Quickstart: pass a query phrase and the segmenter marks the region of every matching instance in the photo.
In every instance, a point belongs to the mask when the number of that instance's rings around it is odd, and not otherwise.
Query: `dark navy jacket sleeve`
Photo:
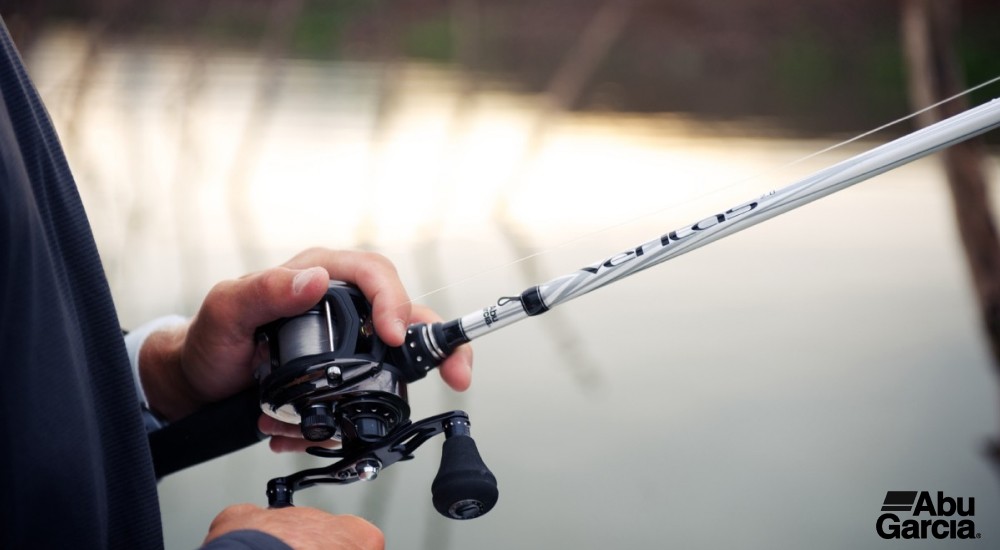
[[[202,550],[293,550],[279,539],[258,531],[246,530],[229,533],[223,537],[218,538],[203,547]]]
[[[0,281],[0,511],[0,548],[103,548],[142,549],[163,547],[155,478],[146,435],[119,324],[99,255],[74,181],[50,121],[2,22],[0,22]],[[246,540],[245,548],[288,548],[272,537],[247,534],[217,544],[235,544]]]

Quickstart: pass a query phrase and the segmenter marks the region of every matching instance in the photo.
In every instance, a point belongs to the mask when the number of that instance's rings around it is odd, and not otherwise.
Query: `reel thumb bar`
[[[986,103],[852,157],[815,173],[799,181],[662,235],[657,238],[582,268],[574,272],[526,290],[517,297],[500,299],[496,304],[454,320],[442,323],[411,325],[400,353],[413,366],[404,376],[416,380],[442,361],[458,346],[516,321],[543,313],[552,307],[702,246],[875,176],[991,130],[1000,126],[1000,98]]]

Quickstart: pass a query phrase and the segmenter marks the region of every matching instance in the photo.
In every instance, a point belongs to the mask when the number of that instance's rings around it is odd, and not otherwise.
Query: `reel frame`
[[[445,433],[445,445],[438,474],[432,484],[433,504],[438,511],[451,519],[470,519],[487,513],[498,499],[497,480],[483,462],[472,439],[468,414],[463,411],[452,411],[412,422],[405,384],[421,379],[447,355],[430,353],[419,341],[423,324],[410,328],[403,348],[390,348],[374,333],[371,306],[356,286],[332,280],[322,301],[300,316],[276,320],[258,329],[256,362],[261,411],[281,421],[300,425],[304,437],[310,441],[340,440],[342,448],[309,447],[306,452],[319,457],[340,459],[329,466],[309,469],[268,481],[267,492],[270,507],[292,506],[293,492],[320,484],[340,484],[374,480],[382,470],[397,462],[412,459],[417,448],[436,435]]]

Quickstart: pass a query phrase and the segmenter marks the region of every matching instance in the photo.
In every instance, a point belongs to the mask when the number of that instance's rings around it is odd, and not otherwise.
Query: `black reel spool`
[[[294,491],[322,483],[342,484],[375,479],[381,470],[396,462],[413,458],[413,451],[434,435],[445,433],[441,464],[431,487],[433,504],[440,513],[452,519],[473,519],[491,510],[498,498],[497,480],[482,461],[470,431],[469,417],[464,411],[451,411],[412,423],[405,385],[421,378],[444,357],[431,357],[426,340],[430,334],[424,325],[410,326],[403,348],[390,348],[375,335],[371,307],[359,289],[346,283],[332,281],[323,299],[309,311],[297,317],[281,319],[257,329],[257,358],[261,408],[266,414],[284,422],[300,425],[304,437],[310,441],[340,440],[341,449],[311,447],[306,451],[316,456],[341,459],[330,466],[306,470],[269,481],[267,492],[270,507],[291,506]]]

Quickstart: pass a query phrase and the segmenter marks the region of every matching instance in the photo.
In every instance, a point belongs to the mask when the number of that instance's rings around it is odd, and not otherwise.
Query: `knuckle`
[[[388,272],[394,275],[398,273],[396,265],[387,257],[381,254],[376,253],[374,260],[384,268]]]
[[[331,250],[327,248],[319,246],[313,246],[306,249],[296,257],[310,258],[332,254]]]
[[[215,284],[208,293],[206,301],[219,298],[224,297],[232,293],[233,287],[237,284],[237,280],[224,280]]]
[[[375,306],[376,310],[381,309],[386,304],[379,304],[382,300],[381,296],[396,292],[400,292],[397,274],[393,265],[389,264],[382,265],[374,262],[359,265],[356,272],[356,282],[364,291],[368,298]]]
[[[379,529],[374,526],[371,527],[372,532],[369,539],[370,545],[371,550],[383,550],[385,547],[385,538],[383,533]]]
[[[385,540],[384,535],[381,530],[373,524],[361,517],[352,515],[341,516],[350,530],[358,535],[359,538],[364,544],[363,548],[370,549],[380,549],[384,548]]]
[[[395,265],[388,257],[376,252],[364,252],[360,264],[362,272],[373,275],[382,274],[396,274],[397,270]]]
[[[262,299],[268,295],[283,282],[283,275],[279,267],[261,272],[257,277],[252,278],[251,286],[247,289],[251,299],[258,300]]]
[[[228,523],[248,514],[255,508],[252,504],[244,503],[227,507],[218,514],[213,520],[210,526],[209,530],[212,531],[223,526]]]
[[[225,280],[216,284],[211,288],[202,304],[202,312],[211,319],[217,319],[223,316],[238,284],[237,280]]]
[[[317,259],[333,253],[324,247],[314,246],[305,249],[296,254],[283,264],[283,266],[296,269],[314,265],[316,265]]]

